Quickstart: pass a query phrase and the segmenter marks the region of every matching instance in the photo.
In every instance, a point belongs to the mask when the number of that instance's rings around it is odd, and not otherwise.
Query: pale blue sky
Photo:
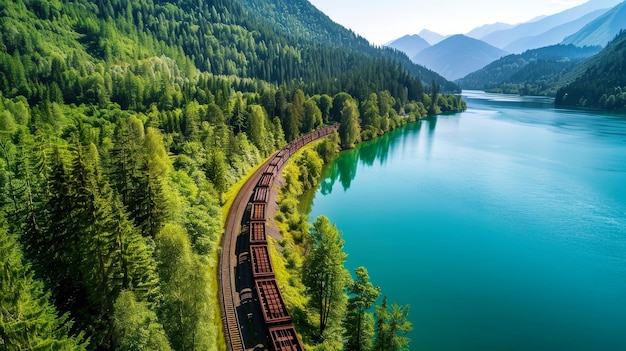
[[[406,34],[416,34],[425,28],[444,35],[465,33],[480,25],[500,22],[514,24],[525,22],[538,16],[554,14],[564,10],[587,2],[587,0],[427,0],[308,0],[314,5],[325,13],[333,20],[354,31],[375,44],[381,45]]]

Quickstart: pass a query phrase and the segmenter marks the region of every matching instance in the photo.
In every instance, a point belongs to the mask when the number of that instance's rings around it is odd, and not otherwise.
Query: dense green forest
[[[558,88],[573,70],[586,59],[600,51],[601,47],[576,47],[572,45],[555,45],[547,47],[525,51],[524,53],[508,55],[461,79],[456,82],[464,89],[484,90],[489,92],[525,95],[539,95],[554,96]]]
[[[458,96],[438,94],[458,88],[430,72],[417,76],[418,66],[408,66],[397,53],[345,44],[333,45],[274,28],[274,22],[261,20],[235,1],[19,0],[0,2],[0,218],[0,304],[0,348],[8,350],[58,349],[63,350],[221,350],[221,324],[216,296],[216,255],[222,230],[222,200],[227,189],[271,153],[302,134],[327,123],[342,122],[339,144],[349,147],[428,114],[464,110],[465,104]]]
[[[621,31],[615,39],[608,44],[606,48],[587,62],[584,67],[584,73],[572,83],[558,90],[555,102],[556,106],[572,106],[588,108],[596,108],[610,110],[626,110],[626,31]]]

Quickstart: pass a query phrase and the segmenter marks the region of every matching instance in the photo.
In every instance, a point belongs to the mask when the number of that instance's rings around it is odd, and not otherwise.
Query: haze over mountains
[[[507,50],[507,46],[523,38],[530,38],[539,36],[556,28],[577,20],[594,12],[600,10],[607,11],[621,2],[618,0],[592,0],[581,5],[550,16],[545,17],[538,20],[528,22],[517,25],[511,28],[494,32],[486,36],[478,38],[492,45],[514,53],[543,46],[556,44],[562,41],[566,36],[575,32],[584,26],[584,23],[577,28],[573,28],[572,32],[563,34],[563,37],[551,43],[542,43],[538,46],[522,47],[516,48],[518,51]],[[596,18],[590,18],[590,21]]]
[[[536,18],[530,21],[516,25],[501,23],[487,24],[476,28],[464,35],[457,35],[446,37],[423,29],[419,35],[413,35],[389,42],[387,46],[403,51],[415,62],[439,73],[448,79],[457,80],[502,58],[501,62],[478,75],[461,81],[466,84],[471,81],[473,87],[482,86],[488,89],[495,89],[494,84],[513,84],[504,90],[519,91],[517,85],[524,74],[519,70],[545,70],[543,79],[538,72],[529,73],[529,77],[534,83],[530,90],[554,93],[556,89],[549,84],[556,84],[554,74],[564,74],[568,69],[572,69],[578,61],[597,52],[626,28],[626,2],[618,0],[591,0],[583,4],[553,15]],[[595,47],[576,52],[569,45],[579,47]],[[501,81],[503,77],[512,77],[517,74],[514,81]],[[499,78],[487,76],[496,72],[493,67],[497,67]],[[424,47],[424,41],[429,42],[430,46]],[[508,59],[508,54],[517,54]],[[506,63],[515,62],[512,66]],[[530,50],[539,50],[532,52],[526,53]]]
[[[626,29],[626,2],[621,3],[589,23],[577,32],[567,37],[563,40],[563,44],[572,44],[578,46],[590,46],[599,45],[604,46],[616,36],[621,30]]]
[[[455,80],[461,78],[470,73],[483,67],[489,63],[507,54],[506,52],[479,40],[468,37],[464,35],[454,35],[434,45],[423,50],[416,55],[412,57],[413,61],[434,70],[449,80]]]

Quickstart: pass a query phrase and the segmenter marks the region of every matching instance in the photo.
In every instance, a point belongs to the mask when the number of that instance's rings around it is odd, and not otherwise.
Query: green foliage
[[[145,350],[166,351],[170,351],[171,349],[162,325],[158,322],[156,314],[152,311],[146,303],[138,301],[135,296],[130,290],[121,292],[114,305],[113,321],[115,333],[117,335],[116,350],[123,351]]]
[[[545,95],[554,96],[557,89],[563,79],[587,58],[599,52],[600,47],[578,47],[571,45],[555,45],[526,51],[520,54],[512,54],[495,61],[485,67],[457,81],[465,89],[474,89],[500,93],[526,95]]]
[[[317,145],[316,151],[322,159],[324,163],[328,163],[337,156],[340,150],[340,140],[339,135],[335,130],[330,136],[326,138]]]
[[[159,315],[173,349],[178,350],[216,350],[216,345],[212,342],[216,339],[215,330],[209,326],[214,325],[214,313],[206,302],[210,300],[210,279],[208,275],[208,267],[200,258],[193,253],[186,231],[182,227],[167,223],[155,238],[157,248],[158,270],[162,284],[163,300],[159,309]]]
[[[347,99],[341,111],[341,124],[339,130],[339,134],[341,141],[341,145],[343,149],[353,148],[360,140],[360,126],[358,120],[359,116],[359,112],[354,102]]]
[[[336,328],[340,323],[345,311],[347,299],[344,290],[347,284],[349,274],[343,266],[347,255],[343,251],[343,240],[335,225],[331,225],[327,217],[320,215],[313,224],[311,230],[311,251],[304,260],[302,268],[302,280],[306,288],[306,292],[310,299],[309,304],[312,313],[317,315],[317,325],[319,329],[315,339],[320,343],[329,338],[328,328]]]
[[[570,84],[558,90],[555,100],[556,106],[576,106],[586,108],[596,108],[608,110],[622,110],[626,109],[626,76],[624,73],[626,70],[626,61],[624,58],[626,54],[626,31],[621,31],[619,35],[611,42],[607,45],[605,49],[592,59],[584,66],[585,70],[583,74]]]
[[[374,335],[374,321],[372,315],[368,311],[373,305],[380,294],[380,288],[374,286],[369,280],[369,275],[366,268],[361,266],[355,269],[356,278],[352,283],[348,285],[348,292],[350,296],[347,307],[347,313],[344,322],[346,333],[346,348],[355,351],[367,351],[372,349],[372,342]]]
[[[39,281],[35,280],[28,267],[24,265],[21,250],[13,236],[7,232],[6,222],[2,219],[0,224],[0,277],[0,344],[4,350],[42,350],[46,349],[63,350],[86,350],[85,343],[82,335],[76,336],[68,336],[72,324],[67,319],[67,315],[58,317],[56,308],[48,302],[48,295],[44,293],[43,286]]]
[[[376,306],[376,328],[375,326],[376,338],[374,344],[374,350],[379,351],[401,351],[407,349],[410,341],[405,335],[413,329],[412,323],[407,320],[409,311],[409,306],[400,306],[394,303],[389,310],[386,295],[380,306]]]
[[[302,152],[301,156],[296,159],[296,163],[300,169],[299,182],[302,186],[303,192],[313,188],[319,180],[322,171],[323,161],[320,157],[317,152],[307,149]]]

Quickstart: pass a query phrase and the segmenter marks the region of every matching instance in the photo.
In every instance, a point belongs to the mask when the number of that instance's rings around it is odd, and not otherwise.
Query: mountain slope
[[[235,0],[235,3],[241,5],[248,17],[269,27],[274,28],[277,33],[292,37],[296,43],[313,43],[340,50],[347,50],[351,54],[365,55],[371,58],[388,60],[398,64],[405,70],[414,76],[420,78],[426,85],[434,80],[447,92],[452,92],[458,89],[452,82],[447,81],[438,74],[413,63],[406,55],[390,48],[381,48],[372,46],[363,38],[342,26],[336,23],[306,0]],[[335,52],[333,56],[323,60],[313,57],[317,54],[314,50],[311,55],[303,57],[310,65],[314,65],[341,57],[346,57],[346,52]],[[343,59],[345,63],[354,62],[354,59]],[[344,66],[341,71],[346,72],[351,69]],[[323,79],[333,79],[333,75],[328,75]],[[308,54],[310,50],[307,45],[304,55]],[[338,71],[335,75],[342,74]]]
[[[440,42],[448,37],[435,32],[431,31],[427,29],[424,29],[418,33],[418,35],[428,42],[430,45],[434,45]]]
[[[622,1],[618,0],[591,0],[581,5],[550,16],[545,17],[535,21],[520,24],[510,29],[498,31],[482,38],[482,40],[494,46],[504,49],[508,44],[525,37],[532,36],[537,36],[554,28],[578,19],[594,11],[602,9],[609,9]]]
[[[585,26],[607,12],[603,9],[593,12],[573,21],[558,26],[538,35],[521,38],[507,45],[503,50],[513,53],[520,53],[530,49],[545,47],[561,43],[566,37],[580,30]]]
[[[481,39],[490,34],[497,31],[509,29],[515,26],[514,25],[503,23],[495,23],[493,24],[489,24],[478,27],[465,34],[466,36],[477,39]]]
[[[493,92],[528,95],[554,95],[560,79],[574,68],[579,63],[600,51],[600,47],[591,47],[579,48],[572,45],[556,45],[548,47],[531,50],[518,54],[509,55],[491,63],[482,69],[472,73],[456,82],[464,89],[484,90]]]
[[[431,47],[425,49],[413,58],[414,61],[438,72],[448,79],[455,80],[483,67],[493,61],[505,55],[505,52],[486,43],[463,35],[454,35]]]
[[[622,29],[626,29],[626,2],[623,2],[588,24],[579,31],[564,39],[562,43],[565,44],[572,44],[578,46],[590,46],[597,45],[604,46],[616,36]]]
[[[385,44],[385,46],[396,49],[405,53],[410,59],[426,48],[432,46],[425,40],[418,35],[406,35],[402,37]]]
[[[612,109],[626,109],[626,56],[626,31],[622,31],[617,37],[606,46],[607,47],[583,65],[584,72],[572,83],[558,90],[555,101],[556,106],[573,106],[589,108]]]

